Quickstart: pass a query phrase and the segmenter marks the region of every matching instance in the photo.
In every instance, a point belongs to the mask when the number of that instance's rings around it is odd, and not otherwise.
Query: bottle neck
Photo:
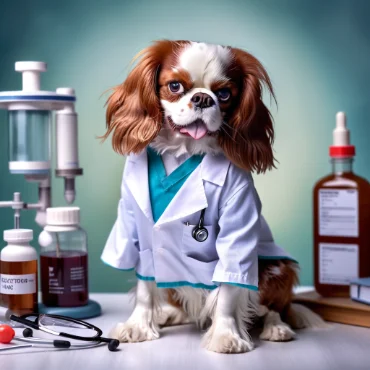
[[[352,170],[353,158],[333,158],[331,159],[332,165],[332,170],[334,174],[341,174],[348,173],[352,173]]]
[[[8,242],[8,246],[17,246],[26,247],[30,247],[29,241],[25,242],[21,241],[11,241],[13,242]]]

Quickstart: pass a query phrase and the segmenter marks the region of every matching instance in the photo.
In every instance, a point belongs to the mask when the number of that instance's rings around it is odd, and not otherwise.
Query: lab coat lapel
[[[166,208],[156,224],[159,225],[190,215],[208,206],[207,200],[203,184],[200,168],[199,165],[185,182]]]
[[[188,178],[157,221],[156,225],[162,224],[191,215],[207,207],[208,205],[207,199],[204,187],[204,181],[212,182],[219,186],[223,186],[228,168],[230,162],[223,156],[214,156],[207,154],[201,163]]]
[[[139,207],[147,218],[153,223],[154,223],[150,199],[148,179],[148,165],[147,154],[146,149],[140,153],[132,156],[130,170],[126,178],[127,185]]]

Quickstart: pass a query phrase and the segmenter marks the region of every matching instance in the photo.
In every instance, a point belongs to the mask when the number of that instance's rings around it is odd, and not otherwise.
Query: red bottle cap
[[[344,112],[338,112],[336,115],[336,126],[333,132],[333,145],[329,147],[329,153],[330,157],[335,158],[350,158],[355,156],[355,147],[350,144],[350,135],[349,131],[346,126],[346,116]]]
[[[345,158],[354,157],[355,155],[355,146],[351,145],[346,145],[348,146],[330,146],[329,149],[329,153],[330,157],[335,158]]]

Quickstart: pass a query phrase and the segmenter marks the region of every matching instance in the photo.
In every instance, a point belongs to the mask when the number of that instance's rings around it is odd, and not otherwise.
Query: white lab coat
[[[149,193],[147,152],[143,151],[137,155],[127,156],[121,188],[121,197],[118,208],[118,216],[108,239],[101,258],[107,264],[119,269],[135,269],[139,278],[149,280],[155,280],[159,287],[171,287],[190,285],[197,287],[212,288],[222,283],[240,284],[252,289],[258,289],[258,258],[291,258],[284,250],[275,244],[269,228],[261,213],[261,204],[253,183],[251,174],[238,168],[222,155],[205,155],[202,162],[192,173],[172,200],[156,223],[153,220]],[[199,223],[200,211],[206,207],[204,224],[209,234],[207,241],[198,242],[192,238],[192,230]]]

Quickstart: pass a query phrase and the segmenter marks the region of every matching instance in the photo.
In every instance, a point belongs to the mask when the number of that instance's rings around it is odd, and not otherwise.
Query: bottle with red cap
[[[355,147],[351,145],[349,131],[346,126],[346,114],[340,111],[336,116],[336,127],[333,132],[333,144],[329,149],[332,166],[332,174],[321,179],[316,184],[313,191],[314,233],[314,278],[316,291],[323,296],[329,297],[333,296],[349,297],[349,283],[357,278],[370,276],[370,186],[369,182],[353,173],[352,169],[353,159],[355,155]]]

